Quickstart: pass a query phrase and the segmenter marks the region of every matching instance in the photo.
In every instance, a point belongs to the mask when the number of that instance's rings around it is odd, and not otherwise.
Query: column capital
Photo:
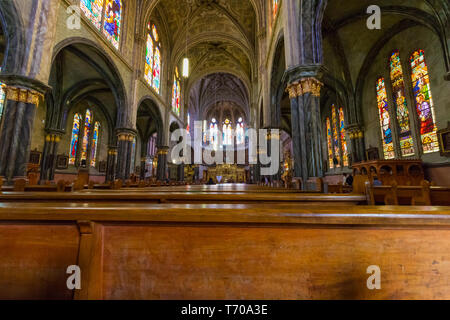
[[[0,82],[6,84],[6,88],[10,87],[15,88],[23,89],[41,94],[43,96],[52,89],[51,87],[44,83],[38,80],[20,75],[10,74],[0,74]]]
[[[39,105],[39,101],[44,98],[43,94],[37,91],[35,91],[31,89],[16,87],[7,85],[3,85],[3,90],[5,91],[6,95],[6,100],[14,101],[19,102],[35,105],[36,107]]]
[[[323,88],[323,83],[318,80],[317,79],[312,77],[307,77],[309,78],[304,78],[298,81],[299,82],[290,83],[285,91],[288,92],[291,99],[293,99],[299,96],[302,96],[309,93],[316,97],[320,97],[321,91],[322,86]]]
[[[133,129],[125,128],[117,128],[115,131],[119,141],[133,141],[133,139],[137,136],[137,132]]]
[[[352,125],[348,125],[346,129],[349,135],[350,139],[354,139],[363,138],[364,136],[364,129],[358,124],[350,124]]]

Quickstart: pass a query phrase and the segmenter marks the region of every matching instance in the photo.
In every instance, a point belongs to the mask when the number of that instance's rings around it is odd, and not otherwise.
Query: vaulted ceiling
[[[256,56],[256,37],[258,26],[257,11],[257,1],[251,0],[146,0],[151,11],[151,17],[159,19],[164,26],[170,48],[170,60],[172,65],[181,67],[183,58],[187,56],[190,61],[190,76],[186,84],[188,90],[201,79],[205,77],[205,81],[210,82],[208,75],[225,73],[234,75],[241,83],[242,87],[251,88],[251,84],[255,79],[257,73]],[[228,91],[230,95],[228,100],[234,99],[232,92]],[[243,107],[248,106],[247,101]]]

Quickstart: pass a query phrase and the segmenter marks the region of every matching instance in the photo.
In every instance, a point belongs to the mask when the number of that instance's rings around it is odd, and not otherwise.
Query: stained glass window
[[[100,131],[100,124],[99,122],[95,122],[93,134],[91,150],[91,167],[95,167],[96,165],[96,161],[98,149],[98,142]]]
[[[344,112],[342,107],[340,107],[339,110],[339,125],[340,137],[342,153],[343,163],[344,167],[346,167],[349,165],[348,152],[346,136]]]
[[[160,93],[161,69],[161,55],[159,37],[156,27],[154,24],[149,23],[147,29],[148,29],[146,51],[145,70],[144,75],[145,79],[150,86],[158,93]]]
[[[327,145],[329,161],[329,167],[332,168],[333,168],[334,165],[333,160],[333,152],[332,135],[331,122],[329,117],[328,116],[326,120],[327,132]]]
[[[275,19],[279,9],[279,4],[280,0],[272,0],[273,11],[273,15],[274,19]]]
[[[389,111],[389,109],[385,84],[385,80],[381,76],[377,81],[376,85],[378,110],[379,110],[380,124],[382,136],[383,151],[385,159],[391,159],[395,158],[395,155],[393,141]]]
[[[172,96],[172,108],[173,112],[179,116],[181,111],[180,103],[181,95],[181,90],[179,76],[178,68],[176,68],[175,71],[173,87]]]
[[[223,125],[223,145],[233,145],[233,131],[231,121],[228,119],[226,119]]]
[[[394,100],[399,128],[399,135],[401,152],[403,157],[412,156],[415,154],[410,126],[409,113],[407,103],[405,96],[405,89],[403,72],[399,54],[399,51],[394,51],[391,56],[390,61],[390,75],[392,83]]]
[[[218,126],[217,122],[215,118],[213,118],[211,122],[210,129],[210,144],[213,145],[214,150],[217,150],[219,141],[218,140],[218,134],[219,134],[218,130]]]
[[[76,113],[74,116],[72,130],[72,134],[70,146],[69,159],[69,163],[70,165],[74,165],[76,160],[77,152],[78,141],[79,141],[80,126],[82,118],[81,118],[80,114]]]
[[[187,125],[186,129],[189,134],[190,130],[190,115],[188,112],[187,117]]]
[[[103,10],[104,0],[81,0],[80,3],[81,10],[82,10],[84,14],[92,23],[97,29],[100,29],[101,25],[102,15]]]
[[[428,70],[423,50],[418,50],[413,53],[410,58],[411,64],[413,89],[416,102],[416,110],[418,117],[419,127],[422,145],[424,153],[431,153],[439,151],[439,146],[437,136],[437,131],[434,108],[434,105],[431,92],[430,82]]]
[[[103,32],[106,37],[113,45],[117,49],[119,48],[119,44],[121,29],[122,9],[122,5],[121,0],[106,0],[105,13],[105,17],[103,29]]]
[[[340,150],[338,126],[338,120],[336,114],[336,109],[335,105],[332,105],[332,115],[333,135],[333,142],[334,152],[334,156],[337,160],[338,165],[337,163],[336,167],[340,167]]]
[[[239,118],[237,123],[236,134],[236,142],[238,145],[246,143],[245,142],[245,136],[244,127],[244,123],[242,118]]]
[[[88,150],[90,133],[91,129],[92,115],[91,110],[87,109],[84,121],[84,128],[82,144],[81,155],[81,162],[87,160],[87,154]]]

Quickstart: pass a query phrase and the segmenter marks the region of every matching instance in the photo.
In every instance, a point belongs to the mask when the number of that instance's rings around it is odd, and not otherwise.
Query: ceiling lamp
[[[183,76],[184,78],[188,78],[189,76],[189,60],[186,56],[183,60]]]

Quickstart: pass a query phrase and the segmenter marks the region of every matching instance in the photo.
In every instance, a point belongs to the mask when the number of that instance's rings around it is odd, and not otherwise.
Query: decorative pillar
[[[118,152],[116,146],[109,146],[108,149],[107,163],[106,178],[106,182],[110,182],[115,180],[116,164],[117,160],[116,162]]]
[[[157,151],[158,157],[157,178],[160,182],[166,180],[167,164],[168,159],[169,147],[167,146],[158,146],[158,153]]]
[[[54,179],[56,166],[58,145],[61,140],[61,136],[63,135],[63,132],[58,130],[47,130],[47,134],[45,138],[45,142],[43,152],[41,166],[40,179],[40,183],[45,183],[45,181],[53,181]]]
[[[323,84],[315,77],[307,77],[290,83],[287,88],[291,100],[292,124],[292,136],[294,151],[294,167],[295,177],[301,177],[305,183],[311,177],[323,177],[324,172],[321,142],[322,136],[322,129],[320,121],[320,94]]]
[[[6,93],[5,105],[2,123],[0,130],[0,176],[5,177],[7,183],[12,183],[13,179],[22,178],[26,178],[31,145],[31,137],[34,120],[37,108],[41,99],[43,100],[44,94],[48,87],[32,79],[28,79],[21,77],[3,76],[0,80],[6,83],[4,89]],[[33,89],[29,89],[32,85]]]
[[[117,155],[116,178],[122,180],[126,180],[130,178],[132,145],[135,136],[135,132],[130,129],[122,129],[117,131],[118,140]]]

